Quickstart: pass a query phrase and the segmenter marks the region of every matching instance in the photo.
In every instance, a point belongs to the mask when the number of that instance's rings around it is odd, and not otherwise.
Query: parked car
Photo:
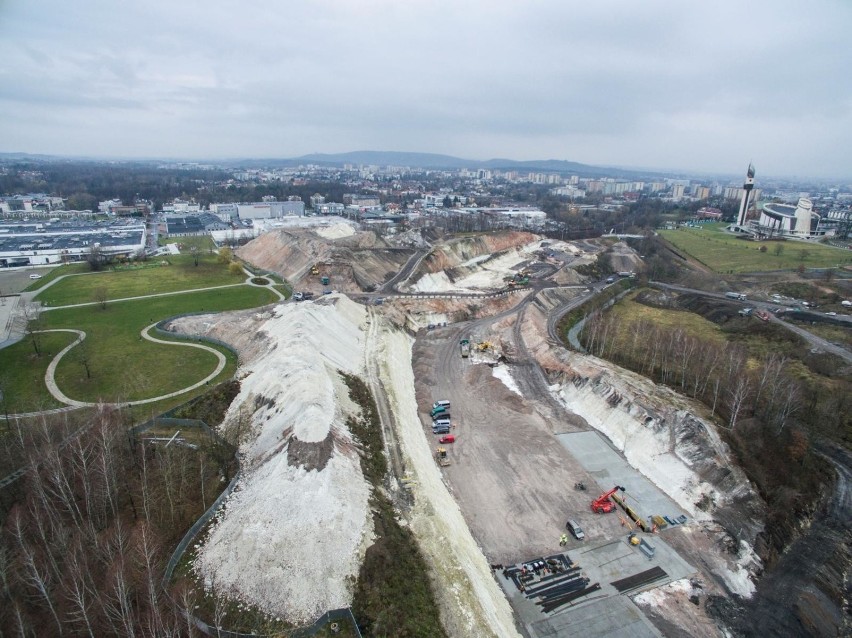
[[[29,278],[33,280],[40,279],[42,276],[40,274],[32,273],[34,274],[30,274]]]
[[[571,519],[566,522],[566,527],[576,539],[581,541],[585,539],[585,535],[582,529],[577,522]]]
[[[295,301],[299,301],[303,300],[304,296],[302,292],[298,292],[294,293],[293,298]]]
[[[454,443],[456,439],[454,435],[450,434],[447,434],[439,438],[439,443],[443,444]]]

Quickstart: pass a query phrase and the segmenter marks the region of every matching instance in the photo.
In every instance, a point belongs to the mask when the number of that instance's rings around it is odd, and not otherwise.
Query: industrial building
[[[165,221],[166,227],[165,232],[170,236],[186,236],[206,234],[215,230],[227,230],[231,228],[230,224],[223,221],[217,216],[211,213],[206,213],[183,214],[165,215]]]
[[[132,256],[145,249],[147,234],[145,224],[128,220],[105,223],[88,223],[65,221],[31,222],[10,222],[0,223],[0,267],[13,267],[63,263],[82,261],[95,250],[106,256]]]
[[[238,216],[240,220],[251,219],[269,219],[292,216],[304,216],[305,210],[305,205],[303,201],[291,201],[277,202],[273,201],[265,202],[241,204],[237,204]]]

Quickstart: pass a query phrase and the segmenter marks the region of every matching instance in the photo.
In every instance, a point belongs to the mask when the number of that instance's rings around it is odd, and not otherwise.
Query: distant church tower
[[[739,211],[737,219],[737,226],[741,227],[745,225],[747,215],[750,205],[754,202],[750,202],[751,192],[754,187],[754,182],[755,170],[754,166],[750,162],[747,172],[747,176],[743,186],[744,192],[742,197]]]

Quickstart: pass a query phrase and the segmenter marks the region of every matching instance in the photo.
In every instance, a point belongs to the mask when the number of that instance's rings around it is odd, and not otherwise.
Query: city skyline
[[[658,0],[636,5],[625,0],[592,6],[585,2],[490,3],[411,2],[329,0],[285,8],[264,0],[247,7],[223,2],[170,4],[157,0],[137,6],[89,0],[69,5],[49,0],[0,4],[0,35],[6,44],[0,75],[0,151],[80,156],[186,158],[288,157],[369,149],[447,154],[473,160],[507,157],[517,160],[561,159],[594,165],[709,173],[736,173],[751,159],[765,176],[852,178],[852,87],[842,80],[852,62],[846,36],[852,26],[852,5],[830,0],[803,5],[759,0],[745,4],[726,2],[689,6]]]

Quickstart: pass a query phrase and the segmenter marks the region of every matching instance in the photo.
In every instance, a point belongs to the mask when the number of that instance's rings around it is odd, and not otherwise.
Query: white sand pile
[[[316,229],[316,233],[326,239],[330,239],[331,240],[349,237],[355,234],[355,230],[352,225],[342,222]]]
[[[511,391],[520,396],[522,395],[510,371],[508,366],[500,365],[492,368],[492,372],[493,376],[503,382],[506,387]]]
[[[337,370],[361,374],[364,361],[364,308],[337,295],[312,303],[282,305],[261,327],[247,324],[246,329],[266,332],[271,346],[243,368],[241,392],[230,408],[226,421],[248,420],[251,434],[241,446],[244,473],[197,554],[195,566],[205,582],[218,592],[257,606],[262,610],[295,623],[308,623],[327,610],[349,605],[351,601],[350,578],[355,577],[371,533],[368,505],[369,488],[361,472],[340,405],[350,406],[345,386],[338,381]],[[330,457],[321,471],[288,465],[286,435],[307,443],[321,441],[330,434],[336,443]]]

